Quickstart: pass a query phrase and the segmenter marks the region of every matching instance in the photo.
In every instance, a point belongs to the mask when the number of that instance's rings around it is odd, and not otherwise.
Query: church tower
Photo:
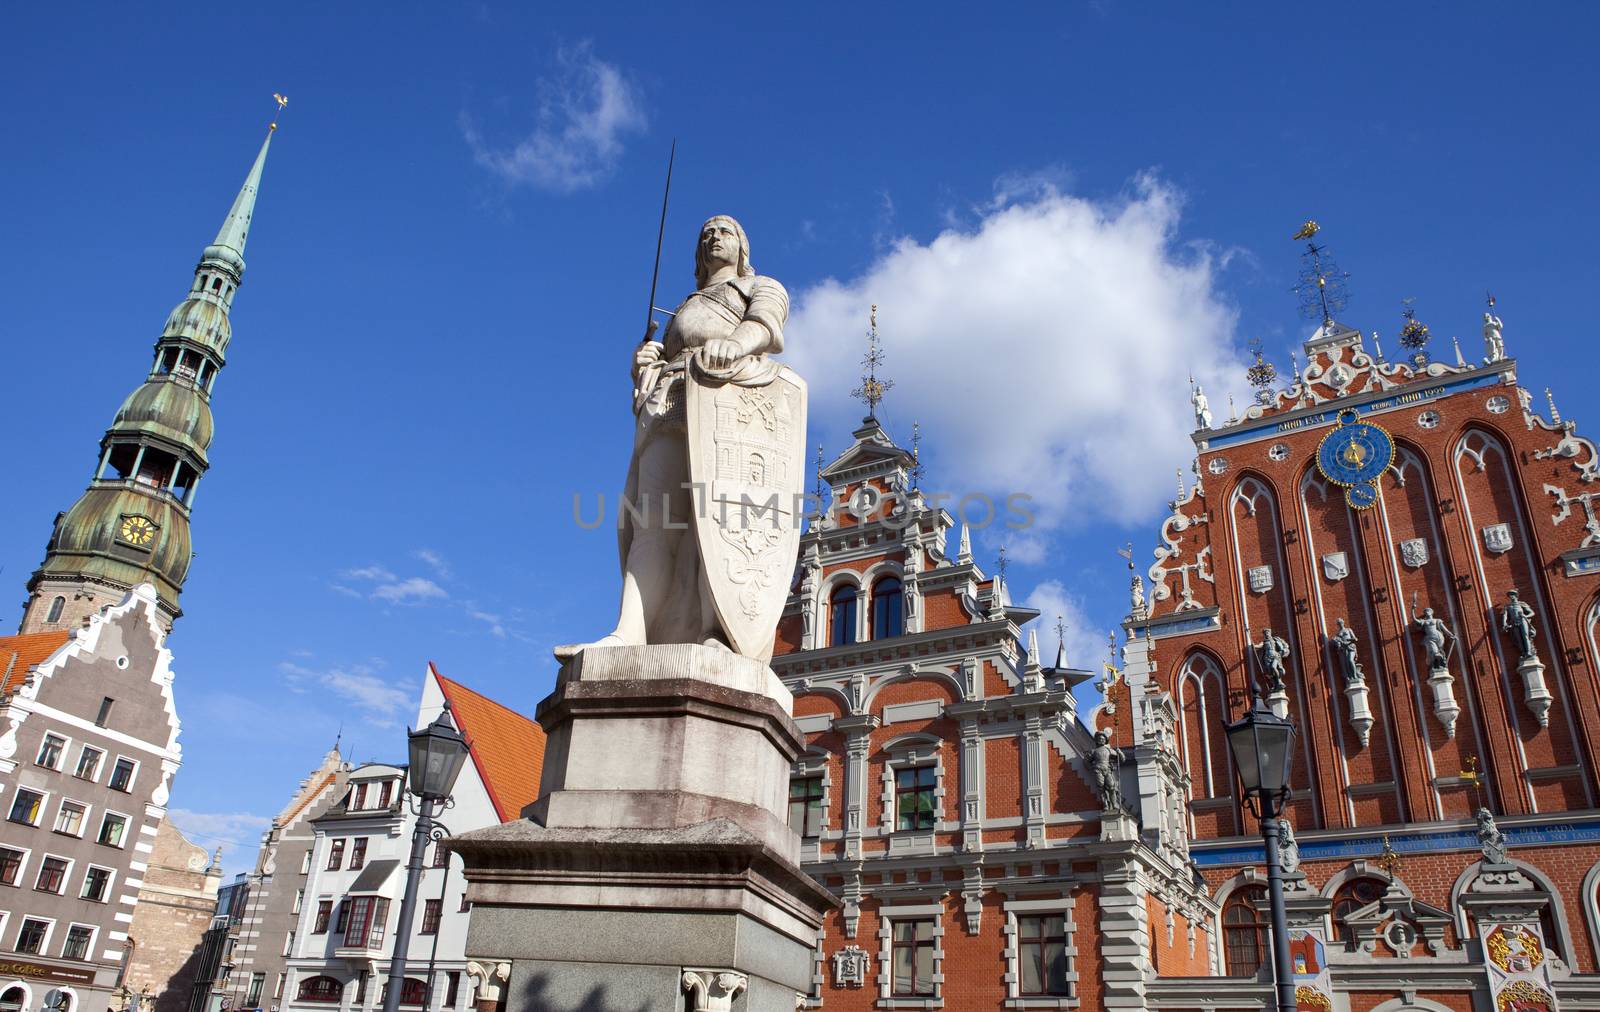
[[[210,401],[231,335],[229,308],[245,271],[244,251],[274,122],[215,240],[203,250],[189,294],[171,313],[155,346],[154,362],[146,381],[125,400],[102,439],[98,461],[89,488],[68,511],[58,516],[43,562],[30,578],[21,633],[74,628],[107,604],[115,604],[131,588],[148,581],[156,587],[162,624],[168,629],[180,614],[179,597],[192,557],[189,521],[198,482],[208,467],[207,451],[213,431]]]

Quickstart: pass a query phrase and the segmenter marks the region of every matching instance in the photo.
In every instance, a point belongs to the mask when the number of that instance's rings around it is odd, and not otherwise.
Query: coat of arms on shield
[[[803,499],[807,391],[803,379],[783,366],[763,385],[708,382],[692,372],[687,387],[686,421],[690,429],[690,472],[697,500],[695,527],[704,565],[704,578],[731,646],[746,657],[771,658],[772,634],[785,603],[797,553]]]
[[[1512,546],[1512,537],[1509,526],[1506,522],[1487,526],[1482,529],[1482,536],[1485,547],[1488,551],[1498,554],[1508,551]]]
[[[834,986],[839,987],[862,987],[865,982],[868,963],[868,956],[865,950],[855,945],[848,945],[833,954],[833,966]]]
[[[1327,553],[1322,556],[1322,564],[1325,577],[1330,581],[1335,582],[1341,581],[1349,575],[1348,561],[1346,552],[1338,552]]]
[[[1399,546],[1401,559],[1404,565],[1410,568],[1417,568],[1426,564],[1429,559],[1429,553],[1427,541],[1421,538],[1413,538],[1401,542]]]
[[[1272,589],[1274,585],[1273,571],[1271,565],[1262,565],[1248,569],[1247,576],[1249,589],[1255,593],[1264,593]]]

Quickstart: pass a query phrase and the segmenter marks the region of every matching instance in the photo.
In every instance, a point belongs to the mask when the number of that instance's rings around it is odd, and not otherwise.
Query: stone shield
[[[803,500],[807,390],[803,380],[785,366],[765,385],[742,385],[705,379],[691,369],[686,385],[689,467],[695,498],[695,528],[707,589],[732,648],[742,655],[766,661],[771,657],[776,626],[789,591],[797,556]]]

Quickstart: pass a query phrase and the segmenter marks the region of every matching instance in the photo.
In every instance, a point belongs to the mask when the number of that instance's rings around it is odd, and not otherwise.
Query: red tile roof
[[[520,818],[522,809],[537,799],[546,734],[534,721],[441,675],[430,661],[429,669],[450,705],[455,722],[469,741],[473,761],[503,823]]]
[[[69,640],[70,632],[63,630],[0,637],[0,676],[4,676],[0,688],[0,692],[11,692],[23,682],[30,667],[47,659]]]

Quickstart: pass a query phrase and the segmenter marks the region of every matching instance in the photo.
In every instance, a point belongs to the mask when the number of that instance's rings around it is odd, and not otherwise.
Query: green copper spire
[[[245,270],[243,255],[274,125],[262,146],[214,242],[203,250],[189,294],[170,314],[155,347],[155,359],[147,380],[126,399],[102,439],[100,459],[89,488],[68,511],[58,517],[44,561],[31,577],[22,632],[72,627],[139,584],[153,583],[167,625],[181,614],[178,601],[192,558],[189,521],[198,481],[209,468],[207,453],[213,429],[210,401],[232,332],[228,312]]]

